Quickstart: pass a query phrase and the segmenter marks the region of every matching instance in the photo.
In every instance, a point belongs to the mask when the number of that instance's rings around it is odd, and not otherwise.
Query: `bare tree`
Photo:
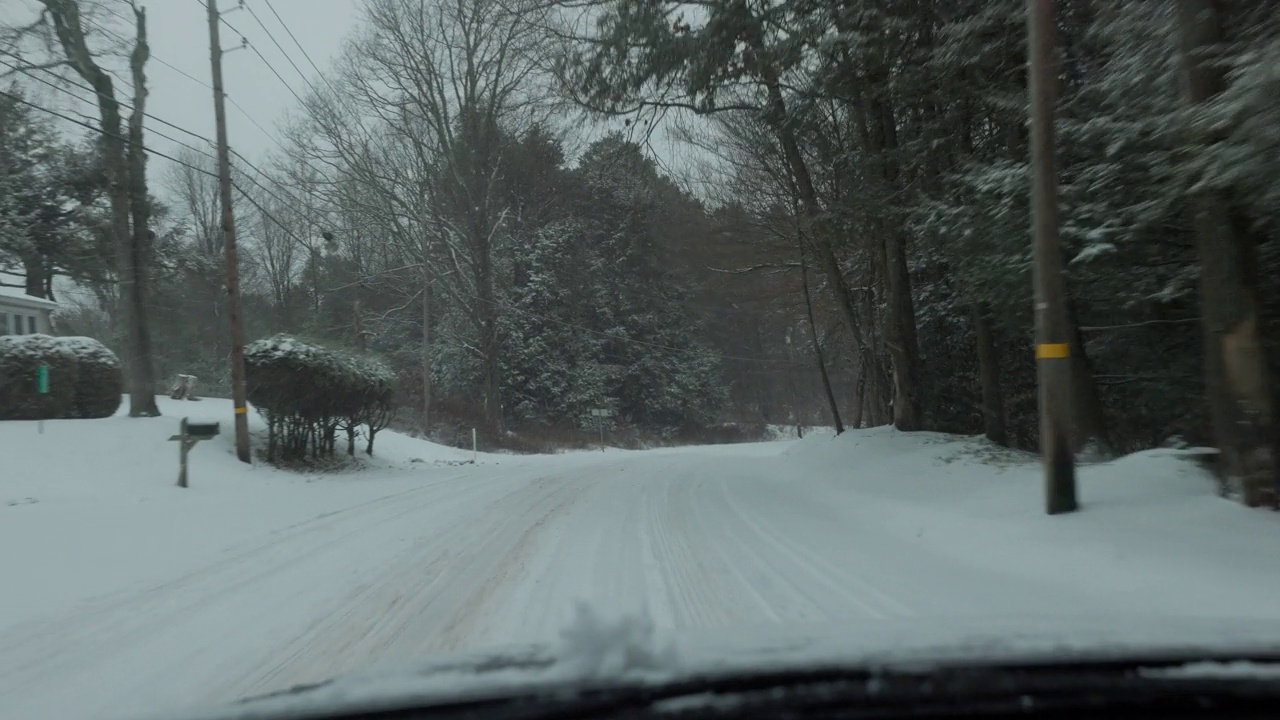
[[[95,59],[87,43],[81,20],[79,3],[74,0],[41,0],[67,62],[95,92],[100,116],[100,145],[104,170],[108,180],[113,234],[116,245],[121,307],[127,331],[125,358],[130,396],[130,416],[159,416],[155,398],[155,378],[147,313],[148,266],[150,261],[152,237],[149,221],[150,207],[145,176],[146,156],[143,141],[143,121],[147,94],[144,68],[149,56],[145,10],[132,2],[136,34],[129,62],[134,88],[133,105],[126,132],[112,78]]]
[[[276,224],[282,218],[290,215],[279,208],[273,210],[264,208],[265,212],[260,211],[246,226],[250,231],[245,235],[252,240],[248,244],[248,253],[262,272],[268,287],[274,310],[272,329],[277,332],[285,330],[293,307],[294,289],[297,285],[298,265],[298,245],[286,230]]]
[[[495,288],[495,244],[501,242],[508,213],[499,200],[503,139],[535,121],[540,107],[537,51],[543,41],[533,17],[547,8],[530,0],[451,0],[437,4],[401,0],[368,0],[365,5],[366,27],[340,62],[339,89],[308,101],[310,136],[301,141],[311,159],[358,180],[363,189],[358,197],[346,192],[349,206],[362,209],[398,249],[404,265],[415,264],[418,287],[405,297],[422,299],[424,359],[430,354],[432,295],[439,290],[453,301],[449,309],[465,313],[473,338],[469,345],[481,367],[486,415],[494,427],[501,426],[499,303]],[[424,384],[429,384],[430,370],[424,363]],[[402,274],[404,266],[387,269]]]
[[[163,176],[162,183],[171,196],[176,199],[181,211],[186,217],[202,253],[212,257],[220,255],[222,251],[222,238],[217,180],[213,160],[209,155],[187,148],[180,151],[176,156],[180,162],[171,164]]]

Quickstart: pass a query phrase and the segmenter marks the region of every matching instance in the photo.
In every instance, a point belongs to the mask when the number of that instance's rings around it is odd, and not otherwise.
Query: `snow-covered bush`
[[[80,418],[103,418],[113,416],[121,404],[124,385],[123,374],[120,361],[114,353],[98,340],[87,337],[59,337],[54,339],[58,345],[74,354],[77,360],[78,372],[73,400],[69,417]]]
[[[344,429],[348,439],[348,454],[354,454],[354,441],[362,426],[368,439],[366,450],[371,455],[375,433],[386,426],[394,413],[394,374],[382,363],[367,357],[334,350],[285,335],[276,335],[250,344],[245,351],[248,399],[266,417],[268,424],[268,459],[272,461],[290,461],[331,456],[335,450],[337,429]]]
[[[0,336],[0,420],[25,420],[69,417],[74,404],[79,372],[78,356],[55,338],[45,335]],[[40,393],[38,383],[39,368],[42,364],[48,367],[48,393]]]

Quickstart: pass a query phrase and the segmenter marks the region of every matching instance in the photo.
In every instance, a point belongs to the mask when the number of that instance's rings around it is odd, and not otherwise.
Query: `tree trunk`
[[[1273,505],[1280,494],[1279,439],[1277,435],[1266,353],[1259,334],[1259,302],[1254,269],[1253,249],[1232,221],[1230,192],[1218,188],[1196,191],[1189,199],[1200,262],[1200,294],[1206,391],[1216,443],[1224,456],[1219,468],[1226,486],[1239,488],[1246,504],[1253,506],[1263,503],[1268,494]],[[1203,54],[1225,42],[1220,3],[1210,0],[1179,0],[1177,17],[1184,74],[1184,93],[1189,105],[1205,104],[1225,86],[1224,67]],[[1193,145],[1213,142],[1213,138],[1195,136],[1188,139]]]
[[[888,293],[889,322],[887,343],[892,361],[894,391],[893,424],[898,430],[912,431],[921,429],[921,412],[918,388],[919,368],[918,343],[904,242],[899,231],[888,231],[885,238],[886,270],[884,278]]]
[[[1069,329],[1071,337],[1070,358],[1072,378],[1071,382],[1074,400],[1072,404],[1074,432],[1073,450],[1078,453],[1090,439],[1096,441],[1101,451],[1108,456],[1113,455],[1115,450],[1109,431],[1109,426],[1099,387],[1094,378],[1094,367],[1086,351],[1074,299],[1069,293],[1066,299]]]
[[[815,355],[823,387],[837,435],[843,433],[844,428],[835,395],[833,391],[823,354],[817,330],[808,280],[807,262],[802,240],[799,249],[802,285],[808,322]]]
[[[981,390],[984,433],[989,440],[997,445],[1008,446],[1009,442],[1004,407],[999,358],[994,331],[986,304],[974,302],[971,307],[975,333]]]
[[[148,57],[144,11],[136,11],[138,35],[130,63],[138,95],[129,129],[130,138],[126,140],[111,77],[96,64],[85,41],[78,4],[71,0],[42,0],[68,62],[95,93],[99,109],[101,134],[98,138],[111,213],[111,236],[116,245],[119,292],[119,311],[124,331],[125,367],[129,374],[130,416],[158,415],[146,320],[145,286],[136,270],[145,268],[145,253],[140,252],[149,245],[147,222],[149,209],[145,192],[145,157],[142,144],[142,127],[146,90],[142,69]],[[126,145],[133,148],[126,161]]]
[[[856,385],[854,413],[851,419],[851,427],[855,429],[862,427],[864,413],[864,409],[866,404],[866,386],[867,370],[865,366],[860,363],[858,370],[858,377]]]
[[[147,309],[148,280],[152,239],[149,226],[150,208],[146,179],[146,153],[144,149],[143,126],[147,93],[144,68],[149,56],[144,8],[134,10],[136,21],[136,41],[130,60],[134,88],[133,107],[129,121],[128,169],[130,212],[132,224],[131,233],[124,242],[127,267],[120,268],[125,282],[123,302],[130,307],[129,350],[131,361],[129,368],[130,417],[160,416],[155,396],[156,386]]]
[[[836,299],[841,317],[851,334],[857,338],[859,330],[855,301],[831,245],[829,234],[825,231],[819,199],[806,163],[801,152],[793,130],[787,121],[787,110],[775,69],[770,66],[764,70],[768,99],[764,120],[779,138],[794,184],[794,190],[798,196],[800,212],[808,224],[807,230],[813,239],[813,246]]]
[[[891,423],[891,391],[885,384],[888,377],[882,358],[876,348],[882,345],[877,332],[874,291],[869,291],[862,293],[860,312],[863,326],[867,328],[866,344],[860,350],[860,363],[862,370],[864,389],[862,394],[864,398],[863,425],[867,427],[879,426]]]
[[[479,260],[481,301],[479,311],[481,320],[480,333],[480,350],[482,362],[484,401],[486,416],[491,428],[499,432],[503,432],[503,413],[501,404],[500,381],[500,348],[498,320],[490,255],[486,251]]]
[[[904,431],[920,430],[922,426],[919,380],[920,375],[918,341],[904,231],[898,223],[891,221],[879,223],[884,245],[883,277],[887,294],[888,320],[887,343],[893,363],[894,397],[893,415],[895,428]],[[869,154],[875,157],[886,189],[897,190],[898,173],[890,154],[898,148],[896,122],[892,108],[876,98],[871,104],[872,111]]]
[[[431,347],[432,339],[431,331],[432,285],[427,264],[424,258],[423,271],[424,271],[423,286],[422,317],[423,329],[421,351],[421,369],[423,380],[422,413],[422,426],[424,437],[429,436],[431,429],[431,409],[433,388],[432,379]]]
[[[24,275],[24,291],[26,295],[42,298],[48,298],[47,290],[51,279],[46,276],[46,262],[44,257],[37,252],[22,255]]]

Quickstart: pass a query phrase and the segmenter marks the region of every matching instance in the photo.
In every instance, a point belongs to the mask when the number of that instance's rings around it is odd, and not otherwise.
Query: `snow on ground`
[[[227,402],[162,402],[163,418],[47,422],[42,435],[34,422],[0,424],[0,717],[114,717],[260,694],[364,668],[388,667],[438,653],[561,641],[563,628],[581,624],[579,601],[608,618],[632,614],[640,620],[617,631],[677,634],[768,626],[786,642],[785,626],[888,627],[895,624],[978,627],[992,616],[1065,627],[1088,618],[1139,618],[1176,636],[1186,618],[1280,620],[1280,557],[1270,549],[1277,518],[1215,498],[1209,478],[1173,451],[1154,451],[1081,470],[1082,513],[1050,518],[1041,513],[1039,468],[1029,457],[988,448],[975,440],[875,429],[775,443],[529,457],[472,454],[389,433],[379,435],[376,457],[352,472],[307,475],[239,464],[232,451]],[[225,434],[192,450],[191,489],[176,489],[177,447],[166,439],[187,414],[223,420]],[[602,647],[599,662],[621,662]]]
[[[1231,618],[1268,618],[1280,615],[1280,608],[1266,596],[1280,589],[1280,558],[1271,548],[1280,518],[1266,511],[1250,510],[1216,496],[1210,476],[1191,461],[1186,450],[1153,449],[1106,463],[1080,466],[1078,489],[1082,512],[1050,518],[1042,514],[1042,473],[1037,457],[998,448],[979,440],[928,433],[901,434],[890,428],[876,428],[792,446],[785,452],[802,476],[823,482],[826,500],[872,509],[882,530],[965,564],[1049,582],[1070,578],[1072,587],[1101,596],[1108,605],[1123,603],[1137,609]]]
[[[813,437],[824,436],[829,438],[835,436],[835,428],[828,426],[811,426],[807,425],[799,427],[793,424],[771,424],[766,426],[767,439],[778,441],[803,439],[802,437]]]

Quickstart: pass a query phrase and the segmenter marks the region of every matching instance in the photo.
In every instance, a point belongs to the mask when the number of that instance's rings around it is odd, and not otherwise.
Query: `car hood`
[[[1250,658],[1280,657],[1280,621],[1157,617],[1053,617],[918,619],[739,627],[658,632],[644,620],[628,616],[607,622],[584,610],[556,641],[505,646],[432,658],[409,664],[378,666],[214,708],[163,716],[185,720],[289,720],[488,698],[548,690],[669,682],[690,677],[836,667],[918,671],[953,666],[1057,664],[1120,660],[1187,662],[1190,671],[1277,675],[1277,664],[1248,662]]]

